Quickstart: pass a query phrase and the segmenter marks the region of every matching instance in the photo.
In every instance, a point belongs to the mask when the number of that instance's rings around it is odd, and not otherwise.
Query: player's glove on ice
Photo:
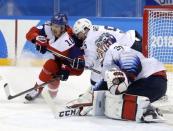
[[[85,61],[81,58],[74,58],[71,64],[71,67],[75,69],[83,69],[85,66]]]
[[[36,39],[36,43],[35,41],[36,46],[36,50],[43,54],[46,53],[48,44],[48,41],[45,36],[37,36]]]

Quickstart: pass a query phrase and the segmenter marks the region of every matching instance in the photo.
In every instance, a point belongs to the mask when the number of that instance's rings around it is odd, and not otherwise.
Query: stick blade
[[[11,97],[9,88],[8,83],[6,83],[3,85],[4,89],[4,90],[8,100],[12,99],[12,95]]]
[[[10,95],[6,98],[9,100],[13,99],[13,96]]]
[[[80,108],[65,108],[61,110],[58,110],[56,113],[56,117],[54,118],[58,119],[61,118],[65,118],[73,116],[79,116],[80,112]]]

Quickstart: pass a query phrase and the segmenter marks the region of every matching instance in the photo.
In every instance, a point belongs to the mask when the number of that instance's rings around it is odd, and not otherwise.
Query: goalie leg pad
[[[91,106],[93,102],[93,92],[90,90],[86,92],[85,93],[80,95],[78,98],[71,101],[66,104],[67,107],[72,108],[80,107],[85,106]]]
[[[104,116],[105,108],[105,92],[107,91],[94,91],[94,95],[93,106],[92,115],[95,116]]]
[[[67,103],[67,107],[72,108],[82,107],[80,113],[81,116],[86,115],[91,111],[92,111],[92,115],[95,116],[104,116],[105,106],[105,92],[107,91],[94,91],[94,95],[91,90],[79,96],[79,98],[71,101],[72,102]]]
[[[71,108],[81,107],[80,110],[80,115],[83,116],[88,114],[91,113],[91,115],[96,116],[104,116],[105,106],[105,92],[107,91],[94,91],[93,97],[92,95],[91,97],[91,93],[90,95],[90,99],[92,97],[92,100],[90,100],[90,103],[83,103],[79,104],[81,103],[77,104],[77,103],[70,107],[73,107]],[[85,97],[81,97],[84,98],[86,98],[82,100],[83,101],[85,101],[89,98],[85,99],[87,98]],[[83,94],[86,95],[88,94]]]
[[[135,120],[136,119],[137,105],[137,96],[128,95],[124,94],[123,97],[124,100],[123,101],[122,115],[122,119],[131,120]]]
[[[90,90],[86,92],[85,93],[80,95],[78,98],[71,101],[66,104],[67,107],[70,108],[79,108],[80,110],[79,115],[83,116],[86,115],[91,111],[93,106],[92,107],[93,103],[93,91]]]
[[[137,121],[141,121],[143,114],[146,110],[146,108],[150,103],[149,99],[145,97],[141,96],[130,95],[128,94],[116,95],[112,95],[110,92],[106,92],[105,109],[105,115],[110,118],[119,119],[130,120]]]

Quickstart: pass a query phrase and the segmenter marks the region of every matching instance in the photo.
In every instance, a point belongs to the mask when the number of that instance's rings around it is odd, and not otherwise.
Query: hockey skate
[[[143,115],[141,119],[142,122],[150,123],[153,122],[164,122],[165,121],[163,117],[163,115],[159,109],[154,107],[155,106],[149,105],[146,110],[146,111]]]
[[[26,93],[25,99],[28,101],[32,101],[39,97],[40,95],[41,97],[40,93],[41,94],[43,88],[39,88],[39,89],[32,90],[32,91],[27,94]],[[36,86],[37,86],[37,85],[36,84]]]

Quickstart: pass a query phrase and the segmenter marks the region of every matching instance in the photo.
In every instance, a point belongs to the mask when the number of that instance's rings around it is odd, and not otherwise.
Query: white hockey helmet
[[[86,28],[91,29],[92,25],[91,21],[85,18],[80,18],[82,19],[77,20],[74,25],[73,28],[74,35],[75,33],[76,35],[81,32],[84,33],[85,33],[85,30]]]

